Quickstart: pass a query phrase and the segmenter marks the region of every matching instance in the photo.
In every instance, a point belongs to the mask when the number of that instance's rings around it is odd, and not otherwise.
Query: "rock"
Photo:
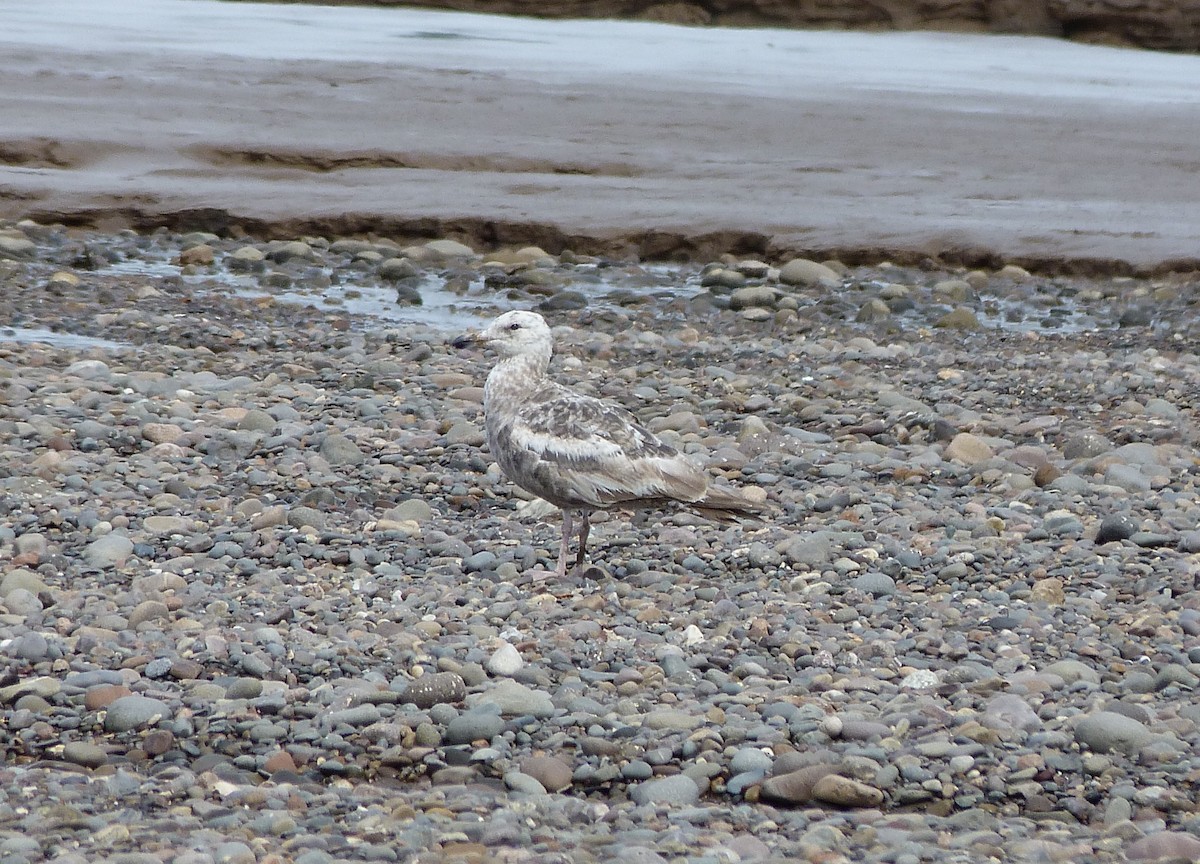
[[[933,286],[932,290],[935,296],[954,302],[961,303],[972,299],[974,294],[971,284],[961,279],[949,279],[936,282]]]
[[[164,536],[188,534],[191,525],[190,519],[180,516],[174,516],[156,515],[146,517],[143,521],[142,526],[144,530],[151,534]]]
[[[128,626],[134,630],[139,624],[149,621],[160,619],[168,619],[170,615],[169,609],[165,603],[155,600],[146,600],[136,606],[130,613],[128,617]]]
[[[572,770],[569,765],[557,757],[545,755],[527,757],[520,764],[520,769],[522,773],[534,778],[547,790],[551,792],[560,792],[568,788],[572,782]]]
[[[921,690],[932,689],[936,687],[940,684],[940,679],[935,671],[923,669],[919,669],[909,673],[901,680],[900,685],[901,689],[916,690]]]
[[[190,265],[205,266],[213,264],[215,260],[215,251],[213,247],[207,244],[199,244],[185,249],[180,253],[179,260],[180,264],[185,266]]]
[[[422,271],[410,260],[402,257],[390,258],[381,262],[378,266],[377,272],[381,278],[391,281],[396,281],[415,278],[420,276]]]
[[[479,740],[489,741],[503,730],[505,724],[501,715],[480,711],[469,711],[453,718],[447,725],[444,738],[447,743],[453,745],[467,744]]]
[[[90,543],[84,552],[84,556],[89,565],[96,568],[104,569],[123,566],[134,549],[134,542],[124,535],[112,534],[107,534]]]
[[[875,571],[870,571],[855,578],[852,583],[855,589],[877,597],[890,596],[896,593],[897,588],[895,580],[891,577],[883,573]]]
[[[1151,482],[1137,466],[1115,463],[1106,468],[1104,482],[1108,485],[1115,486],[1130,492],[1148,492],[1151,488]]]
[[[0,581],[0,598],[7,598],[14,590],[23,590],[35,596],[49,592],[48,586],[32,571],[22,568],[17,568],[6,573]]]
[[[63,746],[62,756],[64,761],[84,766],[90,768],[97,768],[105,764],[108,760],[107,754],[103,748],[89,742],[77,741],[72,741]]]
[[[287,514],[287,525],[296,528],[311,528],[319,531],[324,529],[326,524],[326,516],[320,511],[310,506],[296,506],[288,509]]]
[[[1124,854],[1129,860],[1146,861],[1200,861],[1200,839],[1192,834],[1181,831],[1168,831],[1158,832],[1136,840],[1127,847]]]
[[[224,258],[223,264],[234,272],[262,272],[265,268],[264,264],[265,256],[261,250],[252,246],[243,246]]]
[[[985,727],[998,730],[1016,729],[1031,731],[1042,727],[1042,722],[1036,713],[1023,698],[1015,694],[1003,693],[992,697],[987,703],[979,722]]]
[[[639,805],[654,804],[680,807],[693,805],[699,801],[701,792],[696,782],[686,775],[681,774],[673,776],[649,780],[639,783],[630,790],[630,798]]]
[[[173,717],[174,713],[166,703],[160,700],[140,695],[131,695],[118,698],[108,706],[104,722],[105,731],[121,733],[157,723],[161,720]]]
[[[1062,446],[1063,457],[1069,460],[1090,459],[1113,450],[1113,444],[1105,438],[1095,433],[1087,432],[1070,437]]]
[[[703,718],[684,711],[673,709],[659,709],[647,713],[643,718],[642,723],[644,727],[659,731],[680,731],[694,729],[703,724]]]
[[[841,286],[841,278],[838,273],[826,265],[807,259],[794,259],[781,266],[779,273],[779,280],[785,284],[806,287],[811,287],[817,285],[830,288]]]
[[[957,434],[945,448],[945,458],[969,466],[992,459],[995,454],[991,447],[982,439],[970,433],[963,432]]]
[[[19,260],[30,260],[35,257],[37,250],[37,245],[26,237],[0,233],[0,259]]]
[[[1096,544],[1103,544],[1120,541],[1131,537],[1138,529],[1138,525],[1132,518],[1125,514],[1110,514],[1101,521],[1095,540]]]
[[[572,311],[587,308],[589,302],[587,296],[580,292],[569,290],[560,290],[538,304],[538,309],[545,312]]]
[[[383,514],[386,519],[398,522],[411,521],[422,523],[429,521],[433,516],[433,509],[426,501],[413,498],[401,502]]]
[[[361,465],[366,458],[355,442],[340,433],[333,433],[325,436],[320,447],[321,456],[331,465],[336,467]]]
[[[440,239],[427,242],[423,248],[436,257],[445,258],[468,258],[473,257],[477,254],[471,247],[456,241],[445,239]]]
[[[283,263],[293,259],[313,260],[318,256],[307,242],[298,241],[286,241],[270,245],[266,255],[268,259],[277,263]]]
[[[543,691],[533,689],[512,679],[505,678],[499,680],[492,686],[480,694],[476,694],[476,701],[487,701],[499,706],[502,715],[507,716],[531,715],[538,718],[547,718],[554,714],[554,706],[549,694]]]
[[[783,774],[770,777],[763,782],[761,792],[763,798],[783,804],[802,804],[810,802],[813,798],[813,789],[822,778],[836,774],[838,767],[832,764],[817,764],[800,768]]]
[[[499,677],[510,677],[516,674],[525,664],[517,648],[510,643],[505,642],[491,655],[486,664],[487,670],[493,675]]]
[[[879,298],[871,298],[861,305],[855,317],[856,322],[863,323],[869,323],[883,321],[891,317],[892,309],[885,301]]]
[[[1127,716],[1110,711],[1100,711],[1084,717],[1076,724],[1074,732],[1076,740],[1081,744],[1098,753],[1120,751],[1132,756],[1143,746],[1154,740],[1156,736],[1140,722]]]
[[[1030,272],[1024,268],[1014,264],[1008,264],[1003,267],[995,274],[998,278],[1011,280],[1015,282],[1019,282],[1026,281],[1032,278]]]
[[[764,285],[742,287],[734,291],[729,298],[730,308],[736,311],[753,307],[774,308],[776,298],[774,289]]]
[[[969,331],[980,330],[981,326],[977,316],[973,311],[965,307],[958,307],[938,319],[933,325],[938,328]]]
[[[830,773],[821,777],[812,787],[811,796],[815,800],[841,807],[854,808],[877,807],[883,802],[884,796],[882,791],[853,779],[836,774]]]

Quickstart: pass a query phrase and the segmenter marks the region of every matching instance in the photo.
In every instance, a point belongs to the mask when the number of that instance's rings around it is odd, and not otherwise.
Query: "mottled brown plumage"
[[[515,310],[502,315],[483,331],[455,339],[456,348],[479,342],[497,350],[501,357],[488,376],[484,393],[485,424],[490,451],[503,471],[517,485],[559,507],[563,513],[563,533],[556,575],[564,577],[574,514],[582,518],[576,565],[584,563],[591,512],[616,508],[657,508],[681,503],[707,517],[723,521],[762,512],[762,506],[727,488],[712,487],[705,471],[639,424],[635,417],[623,408],[573,391],[545,377],[553,349],[551,331],[540,314]]]

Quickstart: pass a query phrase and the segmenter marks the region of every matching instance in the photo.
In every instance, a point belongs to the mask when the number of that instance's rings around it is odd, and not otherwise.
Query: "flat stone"
[[[169,607],[164,603],[156,600],[146,600],[136,606],[130,613],[128,619],[128,624],[131,629],[135,628],[140,624],[148,621],[160,619],[168,619],[170,615]]]
[[[160,700],[140,695],[131,695],[121,697],[112,702],[108,707],[104,722],[105,730],[111,732],[124,732],[154,724],[164,719],[173,717],[174,712],[166,703]]]
[[[840,807],[855,808],[877,807],[882,803],[884,796],[882,791],[851,778],[831,773],[820,778],[812,787],[812,799]]]
[[[784,264],[780,269],[779,276],[780,281],[786,284],[807,287],[822,284],[827,287],[835,287],[841,285],[841,278],[838,273],[826,265],[807,259],[794,259]]]
[[[543,755],[526,757],[520,764],[521,772],[536,779],[546,790],[553,792],[560,792],[571,786],[573,773],[570,765],[555,756]]]
[[[124,535],[108,534],[93,541],[89,544],[84,553],[84,557],[90,566],[102,569],[123,566],[133,552],[134,544],[132,540]]]
[[[818,781],[837,772],[838,766],[831,764],[817,764],[800,768],[783,774],[770,777],[763,782],[761,792],[765,799],[780,803],[797,805],[810,802],[813,798],[813,789]]]
[[[1111,711],[1100,711],[1082,718],[1076,725],[1074,732],[1076,740],[1081,744],[1098,753],[1120,751],[1134,756],[1141,747],[1153,741],[1156,736],[1140,722],[1130,717]]]
[[[701,791],[696,782],[686,775],[681,774],[673,776],[649,780],[636,784],[630,791],[631,800],[640,805],[653,804],[675,806],[691,806],[700,800]]]
[[[103,748],[89,742],[79,741],[72,741],[64,745],[62,753],[64,761],[85,766],[89,768],[96,768],[105,764],[108,760],[107,754]]]
[[[945,458],[969,466],[992,459],[995,455],[990,445],[980,438],[970,433],[963,432],[956,435],[946,447],[945,452]]]

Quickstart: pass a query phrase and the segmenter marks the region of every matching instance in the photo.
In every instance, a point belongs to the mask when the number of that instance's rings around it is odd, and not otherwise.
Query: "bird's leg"
[[[570,512],[564,508],[562,511],[563,519],[562,538],[561,536],[560,551],[556,574],[559,579],[565,579],[568,550],[568,546],[573,527]]]
[[[576,567],[580,568],[584,566],[586,555],[586,547],[590,529],[590,511],[585,511],[582,517],[582,522],[579,533],[579,542],[576,560]]]

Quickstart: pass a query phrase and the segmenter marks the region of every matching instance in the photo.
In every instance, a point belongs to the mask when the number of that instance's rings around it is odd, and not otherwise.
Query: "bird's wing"
[[[627,503],[671,500],[690,502],[703,497],[709,482],[700,468],[641,425],[625,409],[551,384],[539,390],[517,411],[510,432],[510,445],[526,454],[525,469],[533,472],[539,486],[552,487],[558,498],[601,508]]]

